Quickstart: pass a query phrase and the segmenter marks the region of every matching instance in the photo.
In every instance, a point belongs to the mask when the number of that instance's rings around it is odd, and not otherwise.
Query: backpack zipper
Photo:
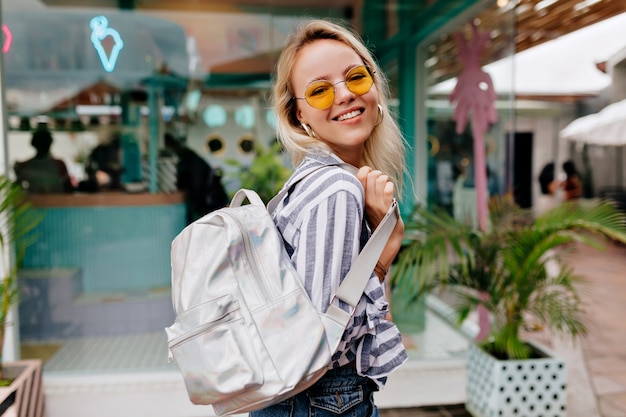
[[[254,247],[251,241],[248,233],[244,232],[246,227],[237,214],[225,211],[221,214],[225,214],[236,222],[239,228],[245,248],[245,252],[249,264],[253,270],[255,277],[260,277],[263,282],[263,285],[259,285],[255,280],[256,287],[265,299],[264,301],[270,301],[273,299],[268,289],[269,287],[265,275],[258,267]]]

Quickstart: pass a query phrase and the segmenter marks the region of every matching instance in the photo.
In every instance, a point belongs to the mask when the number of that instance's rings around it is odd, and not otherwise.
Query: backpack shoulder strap
[[[336,322],[346,327],[357,304],[360,299],[377,262],[400,216],[397,201],[394,199],[387,213],[370,238],[351,267],[334,296],[351,306],[350,311],[346,312],[331,302],[326,314]],[[328,165],[322,165],[303,172],[292,180],[289,187],[284,187],[267,205],[268,211],[272,213],[283,198],[288,194],[290,187],[297,183],[316,171]],[[358,169],[346,163],[336,164],[356,176]]]
[[[335,293],[334,297],[339,299],[350,305],[350,311],[346,312],[331,302],[326,314],[338,323],[346,327],[364,290],[378,260],[400,216],[397,201],[394,199],[387,213],[370,238],[351,267],[348,273]]]

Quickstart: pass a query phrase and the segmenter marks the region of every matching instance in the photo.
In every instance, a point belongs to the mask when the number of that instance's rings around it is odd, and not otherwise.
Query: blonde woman
[[[385,78],[368,50],[353,32],[329,21],[315,20],[305,24],[290,37],[277,64],[273,97],[278,119],[278,138],[291,155],[296,169],[285,185],[290,193],[278,205],[273,215],[294,264],[313,303],[323,312],[334,302],[331,298],[362,248],[389,208],[401,182],[404,166],[404,141],[394,120],[388,113],[388,89]],[[406,361],[407,357],[398,328],[388,319],[384,280],[402,242],[404,226],[399,220],[375,268],[325,376],[306,391],[270,407],[252,413],[252,417],[323,416],[351,415],[356,417],[377,416],[378,411],[373,401],[373,393],[383,387],[389,374]],[[342,162],[358,168],[357,176],[340,166]],[[300,181],[293,180],[306,171],[313,172]]]

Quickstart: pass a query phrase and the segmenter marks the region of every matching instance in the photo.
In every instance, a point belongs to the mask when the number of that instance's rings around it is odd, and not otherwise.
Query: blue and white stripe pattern
[[[326,311],[333,295],[371,234],[364,220],[364,194],[362,186],[355,176],[337,165],[341,160],[334,155],[318,155],[309,156],[298,166],[290,180],[285,185],[290,191],[288,196],[279,203],[273,215],[294,264],[314,305],[322,312]],[[408,359],[397,326],[385,319],[388,309],[383,286],[373,272],[338,348],[333,358],[332,368],[356,362],[357,373],[369,377],[382,387],[388,375]],[[319,168],[293,186],[292,180],[301,173],[315,168]]]

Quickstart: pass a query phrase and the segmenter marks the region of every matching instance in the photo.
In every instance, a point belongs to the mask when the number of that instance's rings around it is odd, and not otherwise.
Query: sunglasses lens
[[[305,98],[308,103],[312,106],[319,109],[323,109],[327,108],[331,105],[334,98],[334,89],[333,85],[329,82],[325,81],[320,81],[312,84],[306,89],[305,94]]]
[[[346,79],[346,85],[349,90],[355,94],[362,95],[368,92],[373,84],[373,80],[369,72],[366,67],[362,66],[353,69],[347,74]]]
[[[320,109],[326,109],[332,105],[335,95],[335,89],[334,85],[327,81],[317,81],[308,86],[305,92],[305,99],[310,106]],[[370,73],[364,65],[351,69],[346,76],[345,83],[347,88],[353,93],[357,95],[363,95],[369,91],[373,84],[373,80]]]

